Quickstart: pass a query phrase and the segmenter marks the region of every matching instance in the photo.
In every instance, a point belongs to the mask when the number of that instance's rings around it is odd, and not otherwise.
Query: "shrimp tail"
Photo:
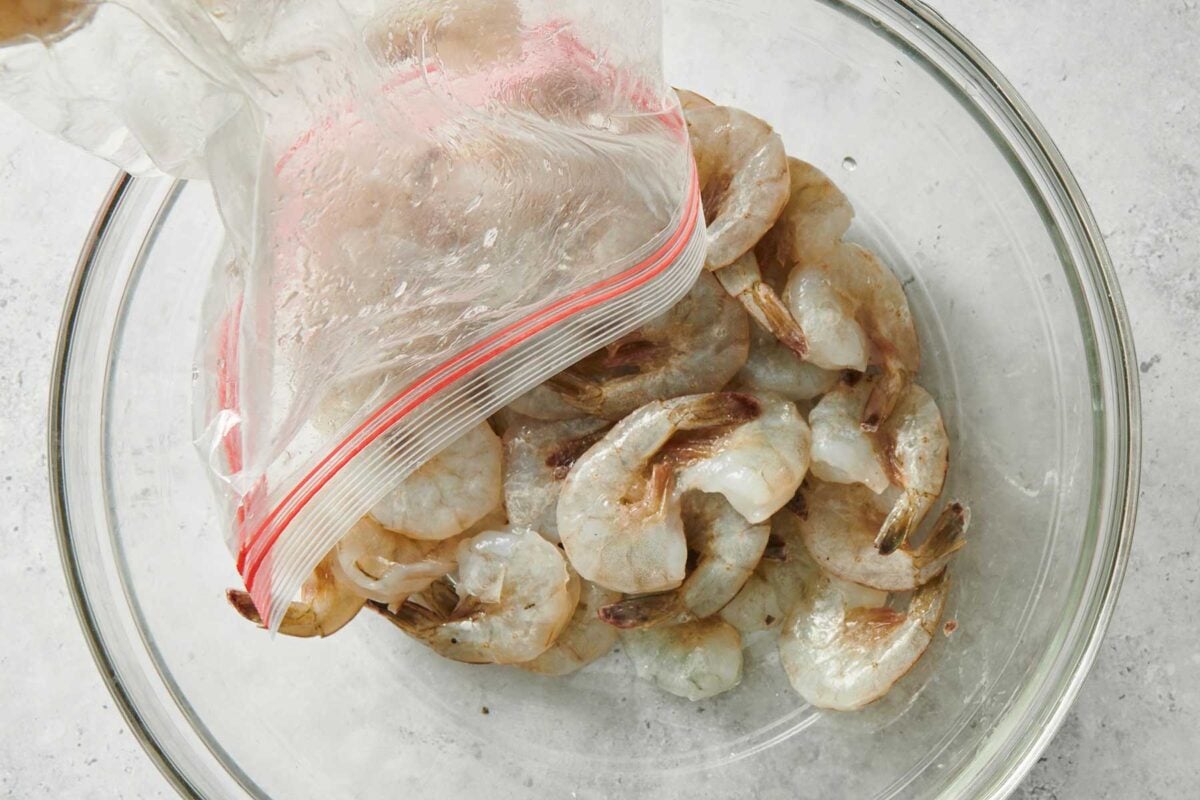
[[[601,607],[598,611],[599,619],[619,629],[638,629],[650,627],[667,621],[678,616],[681,610],[678,594],[672,592],[662,594],[648,595],[631,598]]]
[[[368,601],[368,606],[404,632],[419,638],[427,634],[445,621],[441,615],[412,601],[406,601],[393,610],[386,605],[375,601]]]
[[[261,627],[264,626],[261,617],[256,608],[250,594],[244,591],[230,588],[226,592],[226,597],[228,601],[237,613],[245,619]]]
[[[872,390],[865,405],[861,425],[863,430],[870,433],[877,431],[880,425],[890,417],[899,399],[907,389],[913,379],[910,372],[896,364],[885,362],[881,376]]]
[[[919,521],[921,505],[917,499],[917,493],[909,491],[905,493],[898,499],[883,523],[873,545],[881,555],[889,555],[901,547],[913,533]]]
[[[970,510],[958,502],[954,502],[947,506],[939,516],[928,538],[917,550],[915,557],[919,569],[925,569],[940,562],[944,562],[946,558],[964,546],[966,542],[964,536],[970,521]]]
[[[732,392],[723,392],[697,396],[681,409],[683,413],[678,425],[679,430],[693,430],[705,428],[742,424],[755,419],[761,415],[762,411],[761,403],[751,395]]]
[[[598,407],[603,400],[604,394],[602,386],[596,381],[581,374],[577,370],[567,369],[547,380],[545,385],[560,396],[568,403],[582,410],[587,410]]]
[[[789,549],[785,540],[775,534],[771,534],[768,538],[766,546],[761,557],[765,560],[781,562],[786,562],[789,557]]]
[[[748,253],[733,264],[716,271],[716,277],[728,294],[737,299],[760,327],[772,334],[783,344],[803,359],[808,355],[807,339],[799,325],[773,288],[761,280],[760,268],[752,253]]]

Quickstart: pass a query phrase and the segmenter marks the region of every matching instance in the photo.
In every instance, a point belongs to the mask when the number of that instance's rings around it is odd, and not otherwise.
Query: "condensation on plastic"
[[[118,0],[64,3],[71,17],[0,44],[0,91],[37,123],[138,173],[152,170],[210,180],[228,232],[228,255],[215,267],[203,310],[207,334],[198,349],[197,441],[229,504],[232,550],[259,612],[273,629],[315,564],[368,508],[458,435],[559,370],[669,308],[690,287],[703,264],[703,221],[686,133],[676,98],[661,78],[661,8],[648,0],[305,0]]]

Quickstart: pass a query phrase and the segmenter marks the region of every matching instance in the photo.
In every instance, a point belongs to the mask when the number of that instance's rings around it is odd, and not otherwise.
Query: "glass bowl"
[[[790,691],[770,643],[750,649],[745,679],[735,691],[696,704],[673,698],[636,679],[623,654],[615,653],[569,679],[545,679],[510,668],[481,669],[442,660],[369,613],[328,641],[273,639],[232,614],[222,592],[239,583],[201,461],[190,443],[192,367],[203,284],[223,235],[207,187],[164,179],[118,180],[86,246],[64,317],[51,413],[51,466],[65,567],[98,663],[132,728],[181,794],[207,798],[446,797],[1001,797],[1013,788],[1055,731],[1086,673],[1113,609],[1130,542],[1137,482],[1138,406],[1133,353],[1111,266],[1078,188],[1045,133],[997,71],[937,15],[917,2],[861,0],[736,3],[717,0],[669,0],[666,66],[670,81],[759,114],[776,125],[791,152],[832,173],[858,208],[853,237],[879,249],[902,275],[918,320],[926,364],[920,379],[939,398],[953,441],[954,463],[946,493],[971,503],[975,521],[968,546],[957,559],[948,617],[958,624],[884,700],[855,715],[817,712]]]

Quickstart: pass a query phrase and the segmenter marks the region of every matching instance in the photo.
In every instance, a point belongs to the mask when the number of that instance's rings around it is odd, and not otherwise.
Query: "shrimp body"
[[[625,651],[633,663],[638,676],[675,695],[694,701],[717,695],[736,686],[741,681],[743,661],[741,636],[735,628],[717,617],[679,624],[622,632],[621,637]]]
[[[687,453],[660,452],[680,432],[693,432],[711,438],[756,418],[761,410],[758,401],[746,395],[712,394],[688,396],[650,403],[622,420],[601,440],[580,457],[565,479],[557,506],[558,532],[571,563],[582,577],[616,591],[628,593],[662,592],[677,587],[685,577],[687,550],[676,477],[678,458],[687,459]]]
[[[617,629],[601,620],[598,615],[600,609],[613,603],[620,599],[620,594],[588,581],[583,581],[577,606],[568,624],[558,636],[550,648],[534,659],[517,665],[522,669],[549,676],[561,676],[573,673],[609,652],[618,638]]]
[[[963,536],[969,522],[969,511],[957,503],[949,505],[937,521],[927,540],[918,548],[901,547],[887,555],[881,555],[875,547],[874,541],[889,511],[880,498],[861,486],[817,482],[802,491],[808,511],[798,527],[808,552],[821,568],[838,578],[884,591],[899,592],[912,591],[930,580],[944,569],[955,552],[965,544]]]
[[[779,640],[780,659],[794,689],[808,702],[820,708],[845,711],[859,709],[884,696],[918,661],[932,640],[945,605],[950,582],[944,571],[916,591],[905,613],[883,606],[885,595],[821,574],[807,588],[805,597],[786,619]]]
[[[586,416],[586,412],[567,402],[561,394],[549,385],[542,383],[512,401],[507,408],[516,413],[534,419],[549,421],[570,420]]]
[[[333,565],[331,556],[326,556],[301,587],[301,600],[290,603],[279,628],[281,634],[299,638],[322,637],[332,635],[353,619],[367,601],[339,577]],[[241,590],[229,589],[226,594],[228,601],[242,617],[262,627],[262,621],[249,594]]]
[[[855,212],[847,198],[827,176],[813,165],[799,159],[788,157],[789,193],[788,201],[778,220],[756,247],[756,252],[765,269],[772,273],[781,272],[786,275],[795,265],[817,261],[838,247],[852,222]]]
[[[765,522],[793,496],[808,470],[811,446],[811,431],[793,403],[779,396],[767,393],[747,395],[756,402],[760,410],[755,418],[735,427],[715,442],[705,447],[694,447],[694,456],[679,472],[679,488],[723,495],[740,515],[753,524]]]
[[[579,597],[579,582],[571,574],[558,548],[530,529],[514,528],[484,532],[459,544],[457,571],[452,582],[458,603],[452,608],[428,608],[409,599],[394,611],[377,604],[372,606],[391,622],[447,658],[464,662],[514,664],[530,661],[547,650],[570,621]]]
[[[903,492],[881,527],[875,544],[885,556],[901,546],[920,524],[942,491],[949,465],[949,440],[939,408],[931,395],[918,385],[912,383],[900,397],[893,411],[879,430],[878,437],[895,485]]]
[[[749,348],[749,323],[740,305],[726,294],[711,275],[701,274],[689,293],[665,313],[606,348],[591,355],[546,383],[550,391],[583,414],[616,421],[651,401],[687,394],[717,391],[732,379],[745,363]]]
[[[500,440],[485,421],[464,434],[411,474],[371,509],[371,515],[387,529],[399,532],[412,539],[443,540],[458,535],[499,507],[502,501],[502,448]]]
[[[504,498],[509,520],[514,525],[531,527],[553,542],[559,541],[557,522],[557,507],[563,481],[576,459],[601,437],[611,423],[587,416],[577,419],[554,422],[529,420],[519,421],[509,427],[503,438],[504,454]]]
[[[455,569],[459,537],[438,541],[415,540],[384,528],[368,516],[356,523],[336,546],[331,563],[339,578],[361,597],[385,603],[403,602],[408,596],[422,591],[435,581]]]
[[[808,402],[830,391],[840,380],[840,373],[823,369],[800,359],[794,351],[781,344],[776,337],[754,325],[750,333],[750,352],[748,360],[736,377],[734,386],[752,392],[772,392],[798,403]]]
[[[719,269],[730,264],[753,247],[774,224],[788,200],[789,185],[788,162],[781,138],[767,123],[741,110],[722,106],[701,106],[684,110],[695,158],[708,230],[708,247],[706,264],[709,269]]]
[[[664,594],[639,596],[620,601],[600,609],[601,620],[620,628],[636,628],[702,619],[715,614],[734,598],[754,571],[766,546],[770,530],[768,524],[750,524],[720,495],[690,493],[683,498],[683,518],[689,551],[698,555],[697,563],[680,587]]]
[[[874,389],[874,379],[864,378],[853,383],[843,383],[827,393],[810,412],[809,418],[812,434],[812,474],[821,480],[840,483],[861,483],[877,493],[885,491],[890,483],[888,471],[880,456],[876,443],[876,437],[862,429],[860,420],[868,400]]]
[[[803,332],[808,346],[808,359],[822,368],[863,371],[868,364],[879,365],[883,374],[865,408],[862,424],[872,431],[887,417],[920,365],[919,345],[909,305],[899,280],[873,253],[857,245],[844,243],[818,259],[798,263],[789,276],[783,297],[792,316]]]

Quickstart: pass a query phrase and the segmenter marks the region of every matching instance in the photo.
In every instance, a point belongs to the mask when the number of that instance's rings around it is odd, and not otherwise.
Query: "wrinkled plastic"
[[[197,441],[230,504],[231,546],[260,615],[274,628],[298,586],[341,535],[409,473],[462,433],[547,377],[668,308],[690,287],[703,263],[703,222],[682,115],[660,72],[661,9],[647,0],[445,0],[441,2],[209,0],[116,0],[97,4],[65,3],[66,15],[0,44],[0,91],[37,123],[131,170],[210,179],[229,234],[227,258],[216,266],[204,308],[207,332],[198,353]]]

